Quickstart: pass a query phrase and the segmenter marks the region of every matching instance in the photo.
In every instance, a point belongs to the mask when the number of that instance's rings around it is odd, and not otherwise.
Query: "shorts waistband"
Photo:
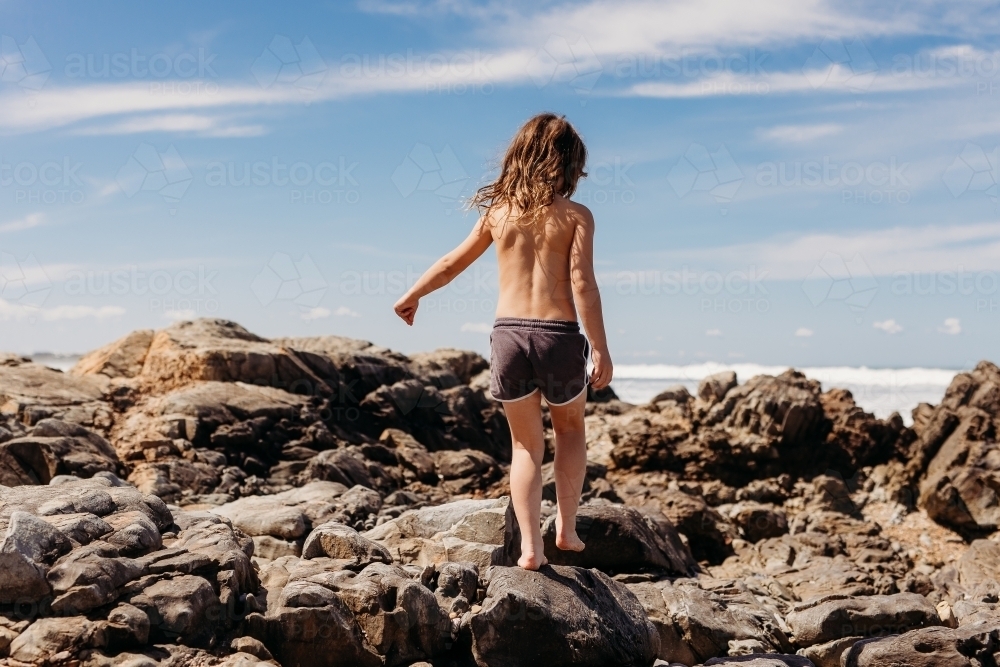
[[[529,318],[500,317],[495,320],[494,329],[500,328],[509,329],[525,329],[547,331],[559,333],[580,333],[580,324],[575,321],[535,319]]]

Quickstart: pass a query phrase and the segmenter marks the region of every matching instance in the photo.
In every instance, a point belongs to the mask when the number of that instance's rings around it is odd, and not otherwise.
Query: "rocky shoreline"
[[[882,421],[858,408],[848,391],[828,389],[794,371],[746,379],[741,385],[733,373],[705,378],[694,397],[682,387],[666,390],[645,405],[624,404],[608,391],[588,397],[588,471],[579,524],[587,549],[576,554],[553,549],[551,441],[547,458],[543,533],[552,567],[529,573],[515,567],[520,533],[505,488],[511,444],[501,406],[487,395],[488,361],[470,351],[442,350],[408,357],[367,342],[339,337],[262,339],[230,321],[200,320],[133,334],[84,356],[68,374],[0,353],[0,665],[389,665],[707,665],[856,667],[1000,665],[1000,446],[1000,369],[989,361],[955,377],[939,406],[919,405],[908,428],[897,414]]]

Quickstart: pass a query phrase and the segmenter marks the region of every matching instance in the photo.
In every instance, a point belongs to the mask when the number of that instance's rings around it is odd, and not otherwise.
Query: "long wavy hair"
[[[568,198],[575,192],[579,180],[587,175],[585,171],[587,151],[582,139],[565,117],[550,113],[542,113],[531,118],[520,128],[507,149],[502,161],[500,177],[479,189],[469,202],[469,208],[476,208],[485,215],[495,208],[507,209],[507,217],[523,220],[531,220],[544,207],[552,203],[555,193]]]

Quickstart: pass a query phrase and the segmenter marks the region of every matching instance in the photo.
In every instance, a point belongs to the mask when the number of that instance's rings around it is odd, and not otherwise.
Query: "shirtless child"
[[[576,533],[576,519],[587,463],[584,418],[586,396],[588,351],[594,365],[588,383],[597,390],[607,386],[612,378],[612,364],[607,346],[599,291],[593,267],[594,220],[589,209],[568,199],[585,173],[586,149],[579,135],[563,117],[540,113],[521,127],[505,154],[499,179],[479,190],[470,203],[482,213],[470,235],[459,246],[437,261],[393,307],[407,324],[412,326],[420,298],[449,283],[495,243],[499,270],[499,296],[491,343],[491,395],[503,403],[512,436],[511,491],[513,507],[522,533],[520,566],[533,571],[546,564],[539,521],[542,492],[541,470],[544,448],[541,402],[543,396],[548,406],[556,441],[554,462],[557,494],[556,547],[580,552],[585,546]],[[590,341],[580,332],[579,317]]]

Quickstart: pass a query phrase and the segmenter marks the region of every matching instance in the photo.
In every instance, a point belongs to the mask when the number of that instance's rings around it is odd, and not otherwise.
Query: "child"
[[[576,517],[586,470],[585,410],[588,350],[594,366],[588,381],[595,390],[606,387],[612,379],[612,365],[605,336],[600,296],[593,266],[594,219],[588,208],[570,200],[579,179],[585,176],[586,149],[576,130],[562,117],[546,113],[531,118],[518,132],[506,152],[498,180],[479,189],[471,202],[482,214],[466,240],[435,263],[394,306],[396,314],[412,326],[420,298],[452,281],[495,242],[499,271],[499,296],[491,343],[491,395],[503,403],[512,436],[511,489],[513,507],[522,533],[520,566],[533,571],[546,564],[540,527],[541,469],[544,451],[541,398],[548,404],[555,437],[555,475],[557,498],[556,547],[579,552],[585,547],[576,532]],[[579,315],[590,341],[580,332]]]

